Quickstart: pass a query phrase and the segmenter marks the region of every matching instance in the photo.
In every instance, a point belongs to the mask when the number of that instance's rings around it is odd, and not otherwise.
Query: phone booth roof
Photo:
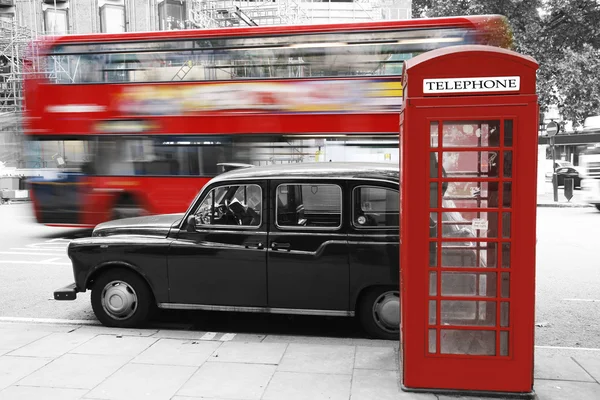
[[[519,54],[513,51],[496,47],[480,45],[466,45],[464,46],[451,46],[426,52],[406,61],[402,80],[406,98],[435,97],[440,97],[474,95],[507,94],[536,95],[536,71],[539,65],[532,57]],[[489,79],[508,78],[513,77],[519,77],[518,89],[510,90],[502,87],[498,90],[487,88],[469,90],[468,83],[460,78],[484,78]],[[440,80],[440,87],[423,85],[419,84],[410,86],[410,81],[419,82],[424,79],[430,80]],[[454,80],[454,84],[447,83]],[[426,88],[433,89],[426,92]]]

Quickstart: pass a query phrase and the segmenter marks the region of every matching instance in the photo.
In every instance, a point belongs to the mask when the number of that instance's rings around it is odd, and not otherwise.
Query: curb
[[[537,207],[554,208],[593,208],[594,206],[590,204],[582,203],[539,203],[538,202]]]

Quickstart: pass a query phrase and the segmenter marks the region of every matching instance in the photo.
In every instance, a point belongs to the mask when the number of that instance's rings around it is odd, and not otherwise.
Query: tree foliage
[[[564,118],[572,121],[577,125],[582,123],[586,116],[600,114],[600,1],[594,0],[413,0],[412,7],[413,18],[465,15],[500,14],[507,17],[514,36],[514,49],[523,54],[529,55],[536,59],[540,65],[538,72],[538,94],[541,107],[545,110],[549,105],[557,104]]]

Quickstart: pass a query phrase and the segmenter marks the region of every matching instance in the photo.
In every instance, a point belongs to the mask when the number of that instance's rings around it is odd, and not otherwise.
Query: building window
[[[106,4],[100,7],[100,12],[101,32],[106,33],[117,33],[126,32],[125,25],[125,12],[124,5],[110,4]]]
[[[172,30],[185,29],[186,12],[185,7],[185,3],[181,0],[165,0],[158,5],[159,23],[159,30]]]
[[[45,29],[46,33],[57,35],[66,34],[68,30],[68,20],[67,9],[47,8],[44,12]]]

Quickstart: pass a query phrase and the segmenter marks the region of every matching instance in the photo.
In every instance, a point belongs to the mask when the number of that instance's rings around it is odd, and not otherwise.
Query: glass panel
[[[499,177],[498,168],[499,161],[497,152],[479,151],[481,152],[466,151],[461,152],[444,152],[442,157],[443,165],[447,177]]]
[[[447,183],[447,189],[444,191],[442,204],[444,208],[485,208],[497,206],[498,200],[498,184],[485,182],[455,182],[451,181]]]
[[[440,331],[440,345],[442,354],[456,354],[479,355],[495,355],[496,351],[496,331],[464,330],[451,330],[445,329]]]
[[[433,208],[437,208],[438,206],[438,183],[434,182],[430,182],[430,207]]]
[[[503,176],[506,177],[512,177],[512,151],[504,151],[504,157]]]
[[[508,208],[512,206],[512,183],[510,182],[504,182],[503,185],[503,195],[502,193],[503,199],[503,207],[507,207]]]
[[[437,147],[438,145],[438,123],[437,121],[435,122],[430,122],[430,146],[433,147]]]
[[[500,139],[500,121],[469,121],[443,122],[443,141],[442,145],[445,147],[498,147]]]
[[[261,222],[262,202],[262,192],[260,186],[256,185],[246,185],[242,186],[225,186],[213,189],[202,202],[195,214],[198,225],[216,225],[239,226],[260,226]]]
[[[132,60],[137,60],[135,68],[140,70],[135,81],[207,80],[270,79],[315,77],[374,76],[401,76],[403,62],[416,54],[447,45],[449,40],[456,44],[466,43],[467,29],[442,29],[437,28],[370,32],[337,32],[312,34],[203,38],[186,40],[117,42],[67,45],[54,47],[50,57],[67,53],[69,59],[96,57],[98,62],[85,64],[80,72],[82,76],[94,75],[102,79],[102,74],[95,74],[107,67],[108,52],[120,52]],[[370,104],[378,108],[394,99],[400,100],[402,95],[400,81],[375,82],[365,86],[359,81],[335,83],[327,82],[327,90],[323,91],[323,82],[307,82],[299,85],[309,90],[296,91],[288,94],[304,105],[315,102],[303,97],[308,96],[323,102],[327,96],[344,98],[343,104],[348,105],[347,100],[356,97],[366,107]],[[173,1],[159,6],[159,30],[185,29],[186,10],[185,2]],[[47,31],[60,33],[66,24],[66,12],[61,20],[65,22],[47,26]],[[206,97],[215,91],[223,88],[207,88]],[[227,96],[231,88],[220,91],[222,96]],[[376,96],[367,88],[374,89],[383,95]],[[215,97],[221,101],[229,102],[229,98]],[[185,64],[190,68],[184,68],[185,73],[179,74]],[[205,100],[210,103],[214,101],[212,97]],[[345,88],[339,94],[337,88]],[[251,103],[255,96],[249,95]],[[265,88],[263,83],[256,87]]]
[[[429,223],[430,231],[430,237],[433,238],[437,237],[438,217],[438,213],[432,212],[430,212],[430,219]]]
[[[437,320],[437,312],[436,301],[434,300],[430,300],[429,303],[429,324],[431,325],[435,325]]]
[[[430,178],[439,178],[438,169],[438,153],[430,152]]]
[[[430,242],[429,245],[429,266],[432,267],[437,267],[437,242]]]
[[[434,296],[438,295],[437,294],[437,272],[430,272],[429,277],[429,295]]]
[[[511,236],[511,213],[502,213],[502,230],[503,232],[502,237],[505,238],[510,238]]]
[[[106,4],[100,8],[101,31],[105,33],[118,33],[125,32],[125,14],[123,5],[118,5]]]
[[[502,246],[502,268],[510,268],[510,258],[511,256],[510,243],[503,243]]]
[[[509,350],[508,352],[509,346],[509,332],[507,331],[501,331],[500,334],[500,356],[508,356]]]
[[[513,146],[513,120],[505,120],[504,123],[504,146],[509,147]]]
[[[496,273],[479,273],[447,272],[442,272],[441,293],[444,296],[477,296],[496,297]]]
[[[399,194],[397,190],[375,187],[359,187],[354,189],[353,194],[354,207],[353,208],[353,223],[356,227],[363,228],[392,227],[393,228],[399,228]]]
[[[490,301],[474,301],[452,300],[441,301],[441,324],[451,325],[478,326],[496,326],[496,302]]]
[[[474,238],[496,238],[498,233],[497,230],[498,228],[497,223],[498,213],[492,212],[446,212],[442,214],[442,237],[449,237]]]
[[[285,184],[278,186],[277,191],[277,206],[276,204],[277,226],[289,229],[338,229],[341,225],[341,189],[339,186],[330,184]]]
[[[66,34],[68,30],[68,24],[67,9],[62,8],[62,9],[49,8],[44,11],[46,33],[55,35]]]
[[[509,325],[509,316],[510,304],[507,302],[501,302],[501,311],[500,326],[503,327],[508,327]]]
[[[442,242],[442,267],[459,267],[482,268],[496,268],[497,250],[497,244],[493,242]]]
[[[510,274],[505,272],[504,272],[502,273],[501,274],[501,298],[509,298],[510,296]]]
[[[436,335],[436,329],[429,329],[428,332],[428,349],[429,353],[436,353],[437,351],[436,346],[437,348]]]

